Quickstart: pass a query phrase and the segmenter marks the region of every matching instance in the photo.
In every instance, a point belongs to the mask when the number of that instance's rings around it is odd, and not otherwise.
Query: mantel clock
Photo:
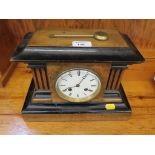
[[[44,30],[39,30],[33,33],[27,33],[23,39],[22,43],[18,47],[16,51],[12,56],[11,61],[27,63],[29,68],[31,68],[33,76],[25,101],[22,112],[26,114],[41,114],[60,113],[95,113],[118,112],[131,112],[131,109],[121,83],[122,72],[127,68],[127,65],[144,62],[144,59],[128,37],[127,35],[118,32],[114,30],[92,29],[42,29]]]

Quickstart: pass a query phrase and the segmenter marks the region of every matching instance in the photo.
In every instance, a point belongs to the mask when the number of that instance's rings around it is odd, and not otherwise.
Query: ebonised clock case
[[[54,63],[55,62],[66,62],[68,63],[72,62],[89,63],[109,63],[115,68],[120,68],[124,69],[129,65],[137,63],[141,63],[145,60],[140,53],[128,37],[127,35],[121,34],[124,39],[128,45],[128,47],[116,47],[92,48],[94,47],[89,48],[81,47],[83,48],[69,47],[38,47],[40,46],[34,47],[26,46],[34,33],[27,33],[24,38],[22,42],[18,47],[16,51],[12,56],[11,61],[14,61],[27,63],[31,66],[44,66],[50,62]],[[36,114],[59,113],[109,113],[118,112],[122,113],[122,112],[126,113],[131,112],[131,108],[129,104],[126,96],[123,89],[121,83],[118,91],[114,91],[106,90],[104,96],[108,95],[113,96],[117,95],[121,96],[123,102],[119,103],[115,102],[116,110],[106,110],[104,106],[108,103],[103,103],[83,104],[67,103],[62,104],[50,103],[52,104],[46,103],[35,103],[35,104],[31,102],[32,95],[34,92],[34,81],[32,80],[22,111],[22,113],[27,114]],[[51,94],[47,91],[44,95],[47,96]],[[41,97],[44,94],[36,94]]]

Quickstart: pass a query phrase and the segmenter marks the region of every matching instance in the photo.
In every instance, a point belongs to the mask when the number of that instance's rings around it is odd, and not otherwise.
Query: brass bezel
[[[73,69],[69,69],[62,72],[58,75],[55,81],[55,89],[58,95],[58,96],[67,101],[72,102],[80,103],[83,102],[87,102],[94,99],[100,92],[102,87],[101,80],[100,76],[95,72],[93,70],[85,68],[71,68]],[[96,91],[92,94],[89,96],[83,98],[79,98],[78,100],[78,98],[74,98],[67,96],[61,92],[57,84],[58,78],[67,72],[72,71],[74,70],[84,70],[89,72],[97,76],[98,80],[98,87]]]

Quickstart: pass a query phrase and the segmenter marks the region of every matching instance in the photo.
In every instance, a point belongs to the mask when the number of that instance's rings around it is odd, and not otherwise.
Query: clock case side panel
[[[112,65],[112,67],[111,67],[107,82],[106,89],[107,90],[112,91],[119,90],[121,84],[121,80],[123,76],[125,68],[126,69],[127,69],[127,65],[126,64],[122,65],[118,65],[120,64],[116,65]]]
[[[97,63],[78,63],[51,63],[47,64],[48,79],[49,79],[51,93],[52,95],[52,102],[61,103],[67,102],[64,99],[60,98],[55,89],[55,86],[56,80],[61,73],[67,70],[80,68],[81,69],[87,69],[96,73],[99,77],[101,81],[101,90],[99,94],[90,102],[103,102],[103,97],[107,82],[107,81],[109,74],[111,66],[111,64]]]
[[[29,68],[31,69],[33,75],[34,89],[33,95],[31,99],[33,103],[51,103],[51,94],[49,81],[48,77],[46,64],[36,64],[32,63],[34,64],[29,64],[28,67]]]

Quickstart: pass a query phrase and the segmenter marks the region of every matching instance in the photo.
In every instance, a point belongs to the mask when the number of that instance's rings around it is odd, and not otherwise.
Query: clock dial
[[[60,97],[68,101],[73,102],[85,102],[90,100],[96,97],[100,91],[101,87],[101,83],[99,77],[93,72],[89,70],[85,69],[71,69],[73,70],[68,70],[64,72],[60,75],[56,81],[56,86],[55,84],[56,90],[57,92]]]

